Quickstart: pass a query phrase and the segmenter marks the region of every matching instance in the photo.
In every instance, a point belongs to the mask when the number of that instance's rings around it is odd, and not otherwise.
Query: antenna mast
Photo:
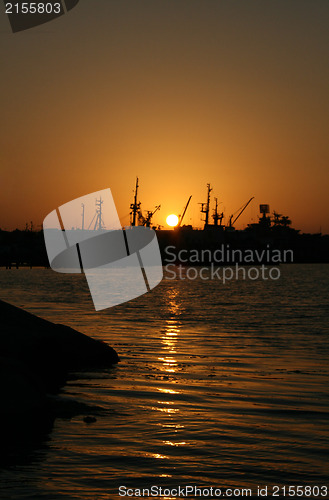
[[[102,219],[102,204],[104,203],[100,196],[100,198],[98,201],[96,198],[96,219],[95,223],[94,230],[100,230],[104,229],[104,223]]]
[[[84,229],[84,218],[85,206],[82,202],[81,207],[82,205],[82,232]]]

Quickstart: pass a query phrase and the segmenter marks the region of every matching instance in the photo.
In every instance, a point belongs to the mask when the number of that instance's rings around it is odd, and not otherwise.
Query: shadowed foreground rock
[[[0,301],[0,405],[0,418],[15,417],[19,415],[33,415],[47,409],[47,393],[56,393],[65,382],[69,372],[94,368],[108,367],[119,361],[117,353],[109,346],[103,342],[91,338],[66,326],[55,324],[35,316],[23,310],[4,302]]]

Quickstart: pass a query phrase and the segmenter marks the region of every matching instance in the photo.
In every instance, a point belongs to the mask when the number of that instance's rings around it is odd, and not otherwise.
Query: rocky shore
[[[56,394],[65,383],[70,373],[76,371],[108,367],[118,362],[119,358],[115,350],[103,342],[91,338],[66,326],[52,323],[7,303],[0,301],[0,317],[1,321],[0,332],[0,421],[25,420],[39,418],[54,412],[53,405],[49,395]]]

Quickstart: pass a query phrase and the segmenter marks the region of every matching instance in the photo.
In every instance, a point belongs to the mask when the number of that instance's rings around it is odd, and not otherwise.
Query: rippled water
[[[189,485],[208,487],[251,487],[254,494],[258,485],[328,485],[329,423],[328,364],[329,342],[329,265],[286,265],[281,267],[281,278],[276,281],[230,281],[224,285],[218,281],[165,280],[151,292],[129,303],[101,312],[95,313],[83,276],[58,275],[50,270],[2,270],[0,298],[55,322],[67,324],[87,334],[105,340],[117,350],[122,361],[115,367],[99,373],[83,373],[66,385],[62,393],[95,406],[96,423],[87,425],[80,414],[70,419],[58,418],[44,441],[31,447],[24,458],[6,467],[1,475],[0,498],[107,499],[118,498],[119,485],[140,488],[155,485],[170,487]]]

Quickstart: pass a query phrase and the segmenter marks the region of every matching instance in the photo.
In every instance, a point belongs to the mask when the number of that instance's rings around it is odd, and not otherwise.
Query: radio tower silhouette
[[[104,203],[101,197],[99,198],[101,199],[95,201],[96,207],[96,212],[88,228],[88,230],[89,230],[95,219],[93,230],[101,230],[105,229],[105,226],[102,215],[102,204]]]

